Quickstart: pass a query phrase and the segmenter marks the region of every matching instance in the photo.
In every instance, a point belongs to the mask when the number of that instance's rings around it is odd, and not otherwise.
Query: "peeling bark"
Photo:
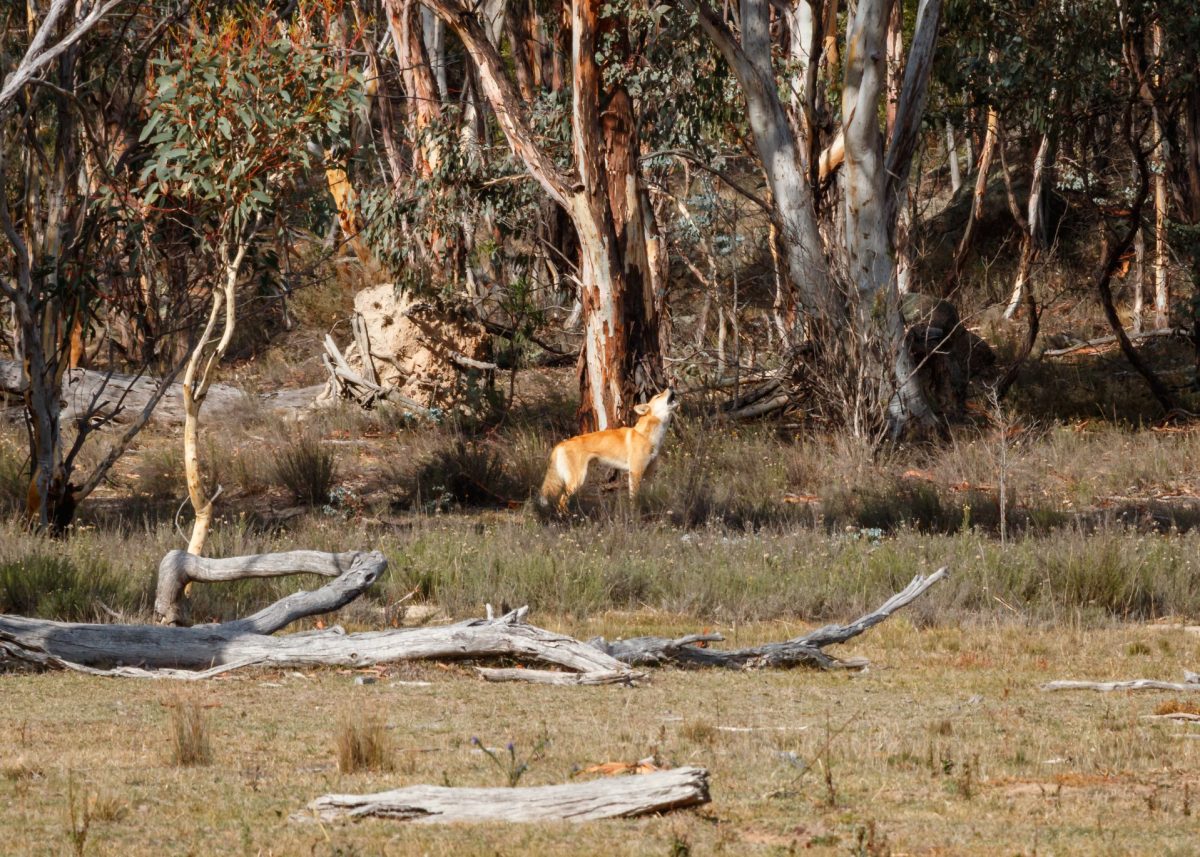
[[[664,383],[656,286],[663,264],[660,247],[651,244],[657,231],[652,210],[641,185],[636,121],[631,100],[621,84],[607,85],[595,53],[602,27],[615,28],[618,19],[601,22],[599,0],[574,0],[571,5],[572,119],[575,177],[563,174],[536,141],[527,121],[518,87],[507,77],[506,63],[473,14],[450,0],[430,0],[429,5],[461,39],[479,71],[481,86],[514,153],[523,160],[530,173],[567,212],[577,232],[581,250],[580,293],[585,336],[580,365],[580,425],[584,430],[605,428],[627,423],[638,400]],[[623,43],[620,33],[613,32],[613,45],[619,54]]]

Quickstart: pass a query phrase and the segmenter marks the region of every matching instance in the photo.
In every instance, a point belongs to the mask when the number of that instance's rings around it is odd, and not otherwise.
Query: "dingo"
[[[679,403],[673,389],[669,388],[633,409],[640,416],[634,426],[586,433],[563,441],[555,446],[537,502],[539,508],[546,512],[554,505],[560,513],[565,512],[568,501],[585,481],[590,461],[597,460],[611,467],[628,472],[628,484],[631,497],[635,496],[648,469],[657,457],[673,412]]]

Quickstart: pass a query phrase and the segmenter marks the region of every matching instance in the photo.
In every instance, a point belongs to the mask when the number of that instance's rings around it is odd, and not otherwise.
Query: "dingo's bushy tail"
[[[551,455],[543,483],[535,502],[538,513],[544,516],[552,515],[558,511],[561,498],[565,490],[565,483],[558,466],[559,449],[555,448]]]

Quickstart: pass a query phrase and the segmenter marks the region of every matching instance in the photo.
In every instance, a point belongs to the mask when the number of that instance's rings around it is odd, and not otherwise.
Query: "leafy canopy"
[[[325,151],[332,141],[344,138],[350,113],[361,102],[361,76],[336,62],[339,52],[315,38],[314,15],[310,6],[285,26],[268,11],[225,15],[212,30],[197,24],[155,59],[148,120],[140,137],[151,149],[141,175],[145,203],[203,218],[214,217],[238,230],[277,205],[299,176],[311,168],[310,142]]]

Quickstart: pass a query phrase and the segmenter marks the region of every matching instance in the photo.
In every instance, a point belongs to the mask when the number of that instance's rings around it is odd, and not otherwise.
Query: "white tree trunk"
[[[214,498],[206,496],[199,463],[199,427],[200,413],[214,376],[216,367],[223,358],[232,340],[236,325],[236,288],[241,265],[249,246],[249,238],[238,241],[231,255],[227,243],[219,255],[225,264],[224,281],[213,294],[213,303],[207,324],[188,362],[183,383],[184,412],[184,464],[189,497],[195,516],[187,552],[197,555],[202,553],[212,520]],[[222,317],[225,323],[220,337],[215,343],[211,340]],[[257,227],[257,221],[250,228],[251,236]]]
[[[1133,275],[1133,297],[1131,315],[1131,324],[1134,334],[1142,333],[1144,326],[1145,259],[1145,248],[1144,229],[1139,228],[1134,240],[1135,256]]]
[[[1155,273],[1155,329],[1161,330],[1169,328],[1169,285],[1168,276],[1169,254],[1167,231],[1168,199],[1167,176],[1168,149],[1164,129],[1156,107],[1153,113],[1153,128],[1156,144],[1151,154],[1151,163],[1154,175],[1155,245],[1154,269]],[[1162,60],[1163,36],[1161,23],[1156,22],[1152,29],[1152,54],[1158,60]],[[1161,83],[1156,73],[1156,85]]]
[[[769,25],[769,3],[765,0],[747,0],[741,7],[741,45],[737,42],[722,20],[699,0],[685,0],[686,7],[697,13],[701,25],[722,53],[737,77],[746,103],[748,118],[770,190],[785,248],[789,275],[804,311],[835,329],[845,317],[844,300],[834,282],[821,249],[822,244],[815,216],[804,153],[781,102],[772,64]]]
[[[945,123],[947,153],[950,173],[952,193],[957,193],[961,186],[962,182],[960,167],[954,129],[948,118]]]
[[[845,86],[843,92],[843,127],[846,143],[844,182],[846,221],[846,253],[848,273],[856,294],[856,314],[860,335],[887,346],[894,364],[895,392],[889,409],[893,434],[900,434],[914,424],[924,431],[935,419],[918,383],[916,363],[906,341],[895,263],[890,252],[889,235],[897,205],[894,182],[906,180],[908,165],[902,154],[896,155],[898,168],[890,179],[886,167],[877,111],[887,83],[884,43],[887,27],[887,0],[860,0],[847,38]],[[914,92],[909,99],[916,115],[900,115],[888,160],[908,145],[910,136],[916,133],[904,126],[918,122],[925,97]],[[873,328],[879,331],[878,338],[868,335]]]
[[[1044,224],[1043,219],[1043,201],[1044,177],[1050,144],[1050,134],[1044,134],[1034,159],[1025,222],[1025,233],[1022,238],[1022,250],[1014,285],[1008,304],[1003,315],[1007,319],[1012,318],[1022,301],[1031,274],[1033,261],[1043,247]]]

